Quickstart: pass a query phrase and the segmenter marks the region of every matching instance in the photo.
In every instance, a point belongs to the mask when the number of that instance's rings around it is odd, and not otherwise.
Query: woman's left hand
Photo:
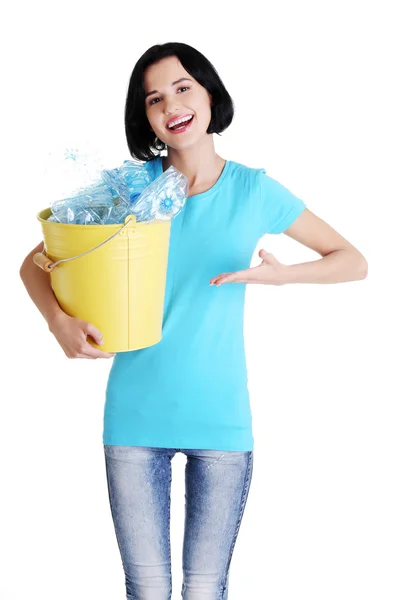
[[[284,280],[283,273],[285,266],[276,259],[272,254],[267,252],[263,249],[261,249],[258,254],[262,260],[261,264],[259,266],[231,273],[223,273],[215,277],[210,280],[210,285],[220,285],[226,283],[250,283],[263,284],[280,285],[284,284]]]

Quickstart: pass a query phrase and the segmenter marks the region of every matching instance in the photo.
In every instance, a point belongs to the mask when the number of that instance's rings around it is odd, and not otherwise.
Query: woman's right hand
[[[62,311],[49,323],[49,329],[54,335],[68,358],[85,358],[89,359],[104,358],[112,358],[116,353],[106,353],[92,346],[86,339],[89,334],[97,345],[102,345],[102,334],[94,325],[81,319],[69,315]]]

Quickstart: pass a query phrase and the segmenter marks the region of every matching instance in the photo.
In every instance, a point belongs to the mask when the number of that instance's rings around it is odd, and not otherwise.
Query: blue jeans
[[[227,600],[229,567],[248,495],[253,469],[253,451],[192,450],[134,446],[104,445],[109,500],[117,540],[124,568],[127,600],[171,600],[172,586],[170,539],[170,516],[171,460],[178,451],[187,455],[185,471],[185,525],[182,556],[183,582],[181,593],[183,600]]]

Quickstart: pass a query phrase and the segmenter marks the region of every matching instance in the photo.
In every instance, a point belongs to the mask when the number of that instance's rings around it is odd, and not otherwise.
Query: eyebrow
[[[183,77],[172,83],[171,86],[173,86],[183,81],[191,81],[191,80],[185,77]],[[158,90],[154,90],[145,94],[145,99],[146,101],[147,97],[155,93],[159,93]]]

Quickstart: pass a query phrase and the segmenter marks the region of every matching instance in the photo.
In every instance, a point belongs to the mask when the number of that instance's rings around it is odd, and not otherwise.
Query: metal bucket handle
[[[110,237],[95,247],[83,253],[76,256],[59,260],[55,262],[51,262],[51,259],[49,258],[44,250],[40,253],[36,253],[33,257],[33,262],[43,270],[49,273],[60,263],[76,259],[80,257],[84,256],[97,249],[108,242],[115,237],[134,219],[137,220],[132,214],[126,218],[125,224],[115,233]]]

